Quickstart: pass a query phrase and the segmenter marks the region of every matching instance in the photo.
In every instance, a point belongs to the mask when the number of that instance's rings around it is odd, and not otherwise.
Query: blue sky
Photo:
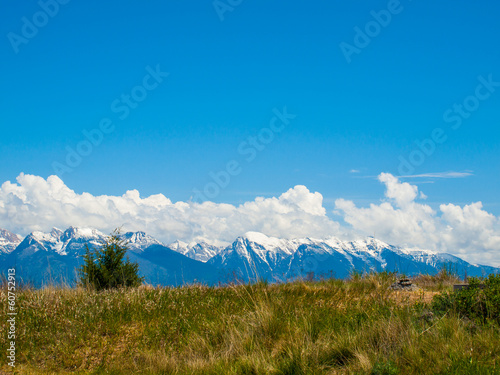
[[[342,42],[355,46],[355,26],[363,30],[375,19],[371,12],[385,11],[396,3],[384,1],[358,2],[240,1],[220,18],[212,1],[138,1],[84,2],[72,1],[59,5],[58,12],[26,42],[13,46],[11,32],[22,37],[23,16],[31,23],[41,9],[40,3],[2,1],[0,58],[3,70],[0,95],[2,139],[0,181],[13,181],[21,172],[46,178],[54,173],[54,161],[64,165],[68,147],[75,149],[84,138],[83,131],[97,129],[103,117],[112,120],[114,128],[72,171],[60,175],[65,184],[78,193],[119,195],[136,188],[144,197],[160,193],[174,201],[189,201],[194,189],[203,190],[211,180],[210,174],[224,170],[228,161],[236,160],[241,170],[211,201],[239,204],[259,196],[274,197],[299,184],[321,193],[329,214],[338,198],[349,199],[361,206],[379,202],[385,189],[376,178],[382,172],[400,175],[400,157],[407,158],[417,148],[415,142],[430,138],[435,128],[442,128],[447,138],[410,174],[465,172],[465,178],[404,178],[424,191],[432,208],[444,203],[463,205],[481,200],[486,211],[500,215],[499,184],[500,87],[485,100],[469,101],[469,106],[478,106],[456,131],[442,114],[474,93],[482,78],[500,82],[499,2],[432,1],[401,1],[387,25],[376,32],[367,46],[350,56],[350,64],[339,46]],[[123,121],[110,105],[142,83],[150,67],[169,73]],[[269,126],[276,108],[297,116],[248,162],[238,150],[239,145]]]

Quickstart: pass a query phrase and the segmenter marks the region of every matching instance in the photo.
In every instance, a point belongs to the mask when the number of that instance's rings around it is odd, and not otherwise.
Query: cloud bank
[[[361,233],[374,234],[379,238],[392,244],[436,250],[453,254],[472,262],[491,264],[498,266],[500,262],[500,219],[485,211],[480,201],[463,207],[451,204],[441,204],[438,213],[428,205],[418,202],[419,198],[424,200],[426,196],[419,192],[417,187],[408,183],[402,183],[394,176],[384,173],[379,176],[379,181],[386,185],[385,199],[379,204],[372,204],[367,208],[359,208],[351,201],[340,199],[335,201],[336,209],[353,228]]]
[[[353,238],[375,234],[377,238],[392,244],[447,252],[477,263],[500,265],[500,220],[483,209],[481,201],[462,207],[451,204],[442,204],[437,212],[421,201],[426,198],[414,185],[400,182],[395,176],[383,173],[377,179],[386,186],[385,197],[379,202],[368,207],[358,207],[350,200],[336,199],[334,213],[341,216],[347,225],[341,225],[328,216],[320,193],[310,191],[304,186],[298,185],[277,197],[256,199],[237,206],[210,202],[173,202],[162,194],[142,198],[137,190],[128,191],[122,196],[94,196],[88,193],[78,194],[65,185],[59,177],[51,176],[46,179],[37,176],[21,174],[16,178],[16,183],[4,182],[0,188],[0,227],[25,235],[34,230],[48,231],[53,227],[65,228],[71,226],[92,227],[108,233],[119,226],[128,231],[142,230],[167,243],[179,239],[186,241],[207,240],[211,242],[227,242],[249,231],[258,231],[270,236],[288,238],[307,237],[324,238],[334,236]]]
[[[108,233],[119,226],[132,231],[142,230],[168,243],[177,239],[186,240],[212,240],[231,241],[248,231],[258,231],[277,237],[300,237],[311,236],[320,237],[339,233],[339,225],[327,217],[322,195],[318,193],[311,193],[305,186],[296,186],[276,198],[258,198],[238,206],[208,202],[173,202],[162,194],[142,198],[137,190],[127,191],[123,196],[94,196],[88,193],[78,194],[66,186],[58,176],[51,176],[46,179],[37,176],[21,174],[17,179],[17,183],[5,182],[0,189],[0,226],[22,234],[35,230],[47,231],[54,227],[82,226],[93,227]]]

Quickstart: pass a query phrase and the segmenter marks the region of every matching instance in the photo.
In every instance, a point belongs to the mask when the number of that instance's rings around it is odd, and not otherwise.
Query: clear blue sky
[[[24,19],[45,23],[38,2],[0,0],[2,84],[0,94],[1,154],[0,181],[13,180],[22,172],[45,177],[54,174],[53,162],[65,163],[68,147],[74,148],[85,138],[82,132],[98,128],[102,118],[112,119],[114,128],[73,171],[60,176],[68,186],[80,193],[119,195],[130,189],[138,189],[142,196],[161,193],[175,201],[189,199],[195,189],[202,190],[211,179],[209,173],[225,169],[227,161],[236,160],[242,170],[212,201],[238,204],[257,196],[275,196],[300,183],[324,195],[326,208],[333,208],[333,200],[342,197],[363,205],[381,198],[384,188],[374,177],[384,171],[399,176],[400,156],[407,158],[417,147],[414,141],[429,138],[435,128],[442,128],[448,138],[410,174],[469,172],[470,177],[449,179],[411,178],[429,197],[429,204],[483,202],[486,210],[499,215],[498,187],[500,182],[500,86],[487,99],[469,100],[468,107],[478,106],[456,131],[451,127],[457,123],[443,120],[443,113],[476,92],[479,75],[500,82],[500,2],[403,0],[387,25],[376,32],[368,45],[352,55],[349,64],[339,45],[344,42],[354,46],[355,26],[363,30],[374,18],[370,12],[388,9],[388,2],[320,1],[316,2],[245,0],[220,18],[211,1],[68,1],[31,38],[13,48],[12,32],[22,37]],[[142,82],[148,67],[157,67],[170,74],[122,121],[110,105]],[[270,124],[274,108],[298,115],[249,163],[238,150],[238,146]],[[483,98],[489,91],[478,91]]]

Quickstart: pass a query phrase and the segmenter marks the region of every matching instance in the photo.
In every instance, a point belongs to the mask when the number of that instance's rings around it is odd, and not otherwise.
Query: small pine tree
[[[131,263],[128,258],[124,260],[128,247],[127,242],[121,239],[119,229],[116,229],[107,239],[103,241],[100,247],[92,252],[87,245],[84,257],[84,263],[79,270],[80,282],[85,286],[94,288],[98,290],[121,287],[130,287],[139,286],[143,281],[145,277],[139,277],[138,272],[139,267],[137,263]]]

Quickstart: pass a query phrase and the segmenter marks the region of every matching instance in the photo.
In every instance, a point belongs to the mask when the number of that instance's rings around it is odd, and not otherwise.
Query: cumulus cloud
[[[427,198],[417,187],[408,183],[402,183],[394,176],[384,173],[379,176],[379,182],[384,183],[386,188],[385,199],[379,204],[371,204],[368,208],[357,207],[352,201],[337,199],[335,203],[337,213],[344,217],[344,221],[351,225],[355,231],[369,235],[375,234],[377,238],[390,243],[405,246],[423,248],[451,253],[472,262],[500,265],[500,219],[485,211],[480,201],[463,207],[451,204],[442,204],[437,212],[427,205],[418,201]]]
[[[310,191],[304,186],[298,185],[277,197],[265,198],[261,197],[237,206],[229,204],[206,202],[173,202],[162,194],[141,197],[137,190],[128,191],[122,196],[94,196],[88,193],[78,194],[71,190],[58,176],[51,176],[46,179],[37,176],[20,174],[15,183],[5,182],[0,188],[0,227],[23,234],[36,230],[48,231],[53,227],[65,228],[70,226],[93,227],[107,233],[120,226],[127,231],[143,230],[166,243],[179,239],[186,241],[207,240],[213,243],[226,243],[249,231],[262,232],[270,236],[288,238],[307,237],[324,238],[334,236],[351,238],[372,235],[391,244],[447,252],[477,263],[500,265],[500,219],[484,210],[481,202],[473,203],[462,207],[454,204],[443,204],[435,210],[423,202],[426,197],[417,187],[402,181],[390,174],[384,173],[377,178],[385,187],[385,196],[382,201],[365,207],[359,207],[352,201],[341,199],[335,200],[335,213],[341,216],[347,225],[341,225],[328,216],[320,193]]]
[[[84,226],[94,227],[108,233],[114,228],[123,225],[124,230],[143,230],[165,242],[176,240],[209,240],[230,241],[248,231],[259,231],[272,236],[288,238],[310,236],[322,237],[326,234],[333,235],[338,233],[339,225],[327,217],[321,193],[311,193],[305,186],[297,186],[277,197],[256,199],[238,206],[208,202],[201,203],[189,202],[173,202],[162,194],[142,198],[137,190],[127,191],[123,196],[94,196],[88,193],[78,194],[66,186],[58,176],[50,176],[46,180],[37,176],[21,174],[17,179],[17,183],[5,182],[0,189],[0,226],[23,234],[35,230],[47,231],[53,227]]]

